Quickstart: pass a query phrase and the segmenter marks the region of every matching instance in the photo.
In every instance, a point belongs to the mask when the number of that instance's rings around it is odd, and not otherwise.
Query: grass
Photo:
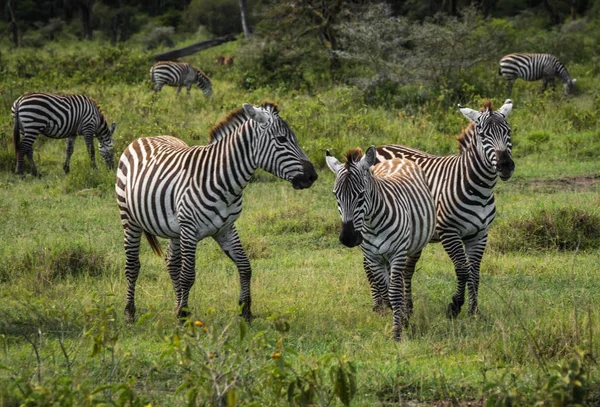
[[[154,104],[148,83],[92,83],[61,88],[61,92],[86,92],[101,102],[109,121],[117,121],[116,156],[136,137],[173,133],[191,144],[205,144],[210,127],[240,104],[274,100],[280,104],[282,114],[319,170],[319,181],[309,190],[299,191],[267,174],[259,173],[244,193],[244,212],[236,224],[253,266],[253,310],[257,317],[244,339],[237,339],[239,284],[235,267],[210,238],[200,243],[197,254],[197,279],[189,298],[194,318],[202,321],[213,336],[198,338],[177,325],[171,283],[161,259],[154,256],[146,242],[142,246],[142,270],[137,287],[138,323],[129,326],[123,319],[126,286],[120,221],[114,195],[114,173],[102,167],[92,171],[82,140],[77,141],[70,175],[63,174],[64,141],[38,140],[35,157],[43,178],[17,177],[9,171],[14,165],[11,138],[10,104],[23,90],[54,91],[54,83],[33,77],[28,87],[13,78],[6,79],[0,107],[0,361],[0,405],[59,403],[60,397],[71,397],[76,406],[109,397],[116,404],[184,405],[189,398],[188,389],[202,389],[202,369],[248,365],[245,378],[262,392],[252,396],[258,403],[286,405],[285,396],[275,398],[275,384],[293,377],[296,388],[333,389],[328,369],[349,369],[341,360],[351,360],[356,370],[357,391],[352,406],[449,403],[478,405],[495,393],[512,394],[522,406],[546,396],[545,388],[556,364],[567,366],[578,348],[598,356],[600,251],[597,244],[598,216],[598,129],[594,99],[584,92],[568,103],[558,94],[537,97],[537,84],[516,87],[515,108],[508,121],[513,129],[516,176],[497,187],[497,215],[482,266],[480,305],[486,318],[472,319],[464,312],[454,321],[444,315],[456,283],[452,264],[440,245],[427,246],[413,281],[415,312],[402,343],[391,341],[392,317],[374,315],[359,250],[346,249],[338,243],[339,217],[332,193],[333,176],[324,166],[324,150],[330,148],[338,157],[349,147],[401,142],[433,153],[446,154],[456,151],[455,137],[467,123],[457,110],[449,108],[416,113],[363,105],[359,90],[343,86],[324,89],[315,95],[274,89],[242,90],[223,67],[211,66],[211,53],[192,62],[213,74],[215,97],[211,103],[197,91],[176,98],[174,90],[165,87]],[[567,226],[569,241],[564,247],[532,240],[531,230],[549,232],[552,225]],[[586,385],[592,390],[600,384],[598,365],[586,362]],[[196,351],[217,348],[224,356],[218,363],[192,358]],[[233,339],[226,346],[217,341],[223,331]],[[591,244],[573,250],[582,235]],[[482,100],[463,102],[474,109]],[[179,386],[190,381],[191,387],[177,391]],[[282,359],[268,357],[281,351]],[[575,185],[575,176],[587,180]],[[290,365],[280,370],[279,360]],[[122,387],[99,388],[112,383]]]

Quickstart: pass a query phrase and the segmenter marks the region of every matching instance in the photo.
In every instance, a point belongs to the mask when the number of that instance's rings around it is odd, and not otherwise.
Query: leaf
[[[240,340],[241,341],[243,341],[247,334],[248,328],[246,321],[242,319],[240,319],[239,322]]]
[[[227,402],[229,407],[235,407],[237,403],[238,398],[237,396],[237,392],[234,388],[227,393]]]

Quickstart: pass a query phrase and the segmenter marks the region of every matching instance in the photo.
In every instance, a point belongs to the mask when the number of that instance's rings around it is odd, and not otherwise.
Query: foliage
[[[194,32],[201,25],[205,26],[210,32],[216,36],[222,36],[228,34],[234,34],[242,32],[241,21],[239,17],[239,5],[237,0],[222,0],[218,1],[208,0],[191,0],[184,13],[183,20],[183,24],[187,31]]]
[[[158,26],[151,29],[142,37],[141,42],[144,45],[145,49],[150,50],[158,47],[162,45],[172,47],[174,44],[172,37],[175,31],[173,27]]]

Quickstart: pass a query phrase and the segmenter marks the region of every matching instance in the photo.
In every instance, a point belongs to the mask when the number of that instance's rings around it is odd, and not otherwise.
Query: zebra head
[[[478,151],[503,181],[508,180],[512,175],[514,171],[515,165],[512,159],[512,146],[510,134],[511,130],[506,120],[512,109],[512,101],[508,98],[504,104],[498,111],[494,111],[491,102],[486,102],[483,108],[480,112],[458,105],[462,113],[470,120],[475,123],[475,129],[477,140]]]
[[[247,116],[256,123],[252,130],[256,133],[256,147],[254,157],[258,166],[276,176],[291,182],[294,189],[303,189],[308,188],[317,180],[318,176],[313,165],[300,147],[295,135],[286,122],[280,118],[277,107],[273,104],[266,103],[261,107],[244,104],[243,109]]]
[[[577,81],[577,79],[569,79],[565,82],[564,82],[563,86],[565,94],[569,96],[573,96],[575,85]]]
[[[326,150],[326,160],[327,164],[336,177],[335,183],[333,191],[338,204],[338,210],[342,219],[342,226],[339,238],[340,242],[348,247],[354,247],[362,243],[363,238],[361,232],[363,228],[365,215],[367,207],[365,198],[368,181],[371,176],[370,168],[376,163],[376,151],[374,146],[371,146],[364,155],[359,148],[353,149],[346,153],[346,163],[342,164]]]
[[[104,119],[100,125],[100,130],[98,134],[99,148],[100,153],[104,159],[108,168],[110,169],[114,168],[113,155],[113,151],[114,141],[113,134],[116,129],[116,123],[113,122],[109,129],[107,122]]]

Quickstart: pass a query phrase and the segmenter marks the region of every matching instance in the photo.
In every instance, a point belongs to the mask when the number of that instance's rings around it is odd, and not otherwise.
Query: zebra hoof
[[[124,312],[125,316],[125,321],[128,323],[134,323],[135,321],[135,307],[127,306],[126,307]]]
[[[400,342],[402,338],[401,339],[402,329],[400,326],[394,326],[393,331],[393,340],[396,342]]]
[[[459,315],[460,311],[460,307],[456,307],[453,303],[450,303],[447,308],[446,314],[449,319],[453,319],[455,318]]]

